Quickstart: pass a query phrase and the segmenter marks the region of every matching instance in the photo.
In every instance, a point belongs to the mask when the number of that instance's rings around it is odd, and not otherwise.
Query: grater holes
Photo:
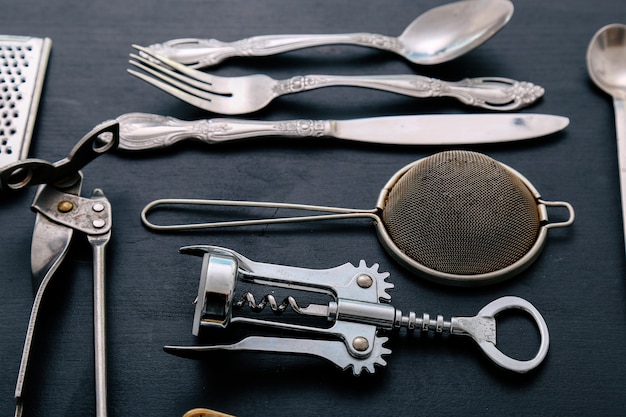
[[[28,145],[25,135],[30,133],[24,129],[30,118],[30,105],[33,93],[38,97],[41,92],[32,90],[35,86],[30,84],[33,76],[35,82],[38,76],[37,71],[42,57],[40,53],[44,50],[40,46],[44,46],[47,54],[49,46],[40,39],[34,37],[32,42],[21,37],[9,38],[0,43],[0,167],[7,163],[11,163],[22,155],[26,155],[27,149],[23,147]],[[18,177],[15,182],[19,184],[22,180]]]
[[[5,154],[9,155],[12,154],[12,149],[10,145],[9,147],[9,141],[8,137],[5,136],[5,131],[4,129],[0,129],[0,154]]]
[[[11,127],[11,121],[7,120],[4,124],[6,127],[0,127],[0,154],[11,155],[13,152],[13,150],[9,143],[9,137],[16,135],[17,131],[15,128]],[[10,113],[5,112],[0,116],[4,119],[10,117]]]

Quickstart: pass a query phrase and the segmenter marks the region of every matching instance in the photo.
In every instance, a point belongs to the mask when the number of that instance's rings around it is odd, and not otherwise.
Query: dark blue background
[[[264,139],[214,146],[186,143],[166,151],[141,154],[111,153],[85,167],[85,192],[102,187],[114,207],[114,226],[107,267],[109,382],[110,416],[179,416],[192,407],[206,407],[241,416],[290,414],[302,416],[509,415],[623,415],[626,404],[623,386],[626,381],[626,282],[614,120],[611,99],[592,85],[586,72],[585,55],[589,40],[602,25],[626,21],[626,9],[620,0],[528,0],[515,2],[515,16],[500,33],[476,50],[452,62],[432,67],[414,66],[393,55],[357,47],[328,46],[268,58],[231,60],[211,70],[228,76],[263,72],[279,79],[301,74],[422,74],[450,80],[481,76],[500,76],[537,83],[547,89],[544,99],[524,112],[556,113],[572,119],[565,132],[548,138],[518,143],[472,147],[518,170],[529,179],[547,200],[567,200],[576,207],[577,221],[571,228],[551,230],[543,255],[526,272],[502,284],[481,288],[459,289],[430,284],[399,267],[378,243],[372,224],[363,221],[203,233],[155,234],[142,227],[138,213],[152,199],[170,197],[241,199],[373,208],[382,185],[402,166],[445,148],[429,147],[404,148],[319,140]],[[449,315],[472,315],[488,302],[505,294],[527,298],[543,313],[551,333],[551,348],[545,363],[533,373],[521,376],[497,370],[468,339],[395,335],[387,368],[356,378],[318,359],[251,354],[211,356],[205,362],[181,359],[162,352],[163,344],[196,344],[190,331],[201,260],[176,254],[179,247],[191,244],[211,244],[229,247],[254,260],[313,268],[327,268],[364,259],[391,273],[393,304],[403,310]],[[23,1],[4,2],[0,16],[0,33],[51,37],[53,46],[30,155],[52,161],[65,157],[77,141],[96,124],[130,111],[152,112],[187,119],[212,117],[153,88],[125,73],[132,43],[146,45],[182,37],[216,38],[227,42],[260,34],[371,32],[396,36],[418,14],[443,2],[432,0],[350,1],[145,1]],[[27,416],[73,416],[94,414],[91,249],[80,236],[48,292],[35,340],[31,373],[27,381]],[[30,242],[34,217],[29,208],[34,188],[4,198],[0,205],[0,416],[12,415],[14,386],[33,295],[30,276]],[[297,118],[348,118],[398,114],[478,112],[449,99],[419,100],[374,91],[336,87],[285,97],[249,117],[270,120]],[[499,340],[514,351],[537,342],[533,334],[512,329]]]

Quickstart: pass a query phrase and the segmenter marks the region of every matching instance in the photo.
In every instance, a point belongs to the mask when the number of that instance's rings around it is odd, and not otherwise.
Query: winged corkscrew
[[[165,351],[181,356],[192,356],[218,350],[277,352],[309,355],[326,359],[342,369],[352,368],[354,376],[366,371],[374,374],[376,366],[386,366],[384,357],[392,352],[383,345],[388,341],[387,333],[403,327],[409,330],[418,329],[471,337],[491,360],[503,368],[521,373],[532,370],[542,362],[548,352],[549,338],[547,326],[542,316],[532,304],[519,297],[502,297],[486,305],[473,317],[454,317],[448,321],[439,315],[432,319],[427,313],[419,316],[412,312],[405,314],[389,304],[391,298],[388,292],[394,286],[387,281],[388,273],[378,271],[378,264],[368,267],[363,260],[357,267],[349,263],[330,269],[317,270],[254,262],[231,250],[213,246],[190,246],[181,248],[181,252],[204,257],[193,325],[193,334],[197,336],[202,327],[224,329],[231,324],[244,324],[279,330],[282,336],[248,336],[233,344],[198,346],[164,346]],[[541,337],[540,347],[535,357],[529,360],[518,360],[504,355],[496,346],[496,314],[507,309],[518,309],[527,313],[534,319]],[[297,321],[266,319],[237,314],[247,304],[257,314],[267,307],[279,316],[291,309],[298,317],[317,318],[330,325],[301,324]],[[294,297],[288,295],[280,305],[272,294],[277,288],[307,295],[325,296],[330,300],[326,303],[301,306]],[[257,303],[251,292],[236,296],[240,286],[262,285],[272,290]],[[294,337],[283,337],[282,334],[293,332]]]

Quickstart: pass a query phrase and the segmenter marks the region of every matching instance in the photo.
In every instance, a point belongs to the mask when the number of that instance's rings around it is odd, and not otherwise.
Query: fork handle
[[[403,46],[399,39],[378,34],[366,33],[350,33],[346,34],[283,35],[265,35],[251,37],[232,42],[224,42],[214,39],[205,39],[191,38],[171,40],[163,43],[150,45],[149,49],[163,56],[181,63],[190,65],[196,68],[201,68],[215,65],[230,57],[261,56],[273,55],[295,50],[325,45],[341,44],[361,46],[390,51],[398,53],[402,50]]]
[[[206,119],[194,121],[183,121],[173,117],[142,113],[128,113],[117,118],[120,125],[120,139],[118,149],[129,151],[147,150],[165,148],[185,139],[194,139],[210,144],[233,140],[264,136],[311,137],[332,136],[332,120],[313,120],[263,121],[245,120],[222,118]]]
[[[331,86],[350,86],[374,89],[420,98],[452,96],[465,104],[492,110],[514,110],[531,104],[543,95],[545,89],[530,82],[520,81],[499,77],[467,78],[456,82],[452,82],[416,75],[347,76],[323,75],[305,75],[279,81],[274,90],[276,96],[301,92]]]

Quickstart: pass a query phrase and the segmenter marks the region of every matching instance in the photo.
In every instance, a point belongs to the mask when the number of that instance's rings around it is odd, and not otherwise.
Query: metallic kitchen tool
[[[411,22],[399,37],[393,37],[370,33],[295,35],[269,35],[252,37],[233,42],[223,42],[213,39],[178,39],[149,46],[154,51],[182,63],[200,67],[215,65],[230,57],[245,56],[267,56],[300,49],[324,45],[341,44],[354,45],[378,49],[395,53],[416,64],[427,65],[443,63],[458,57],[476,48],[497,33],[512,17],[514,10],[513,3],[508,0],[463,0],[442,5],[428,10]]]
[[[117,147],[119,143],[119,124],[115,121],[106,121],[95,127],[78,142],[67,157],[54,163],[34,158],[30,158],[12,163],[0,169],[0,192],[19,190],[27,186],[43,184],[53,184],[62,185],[68,177],[71,178],[83,167],[97,157]]]
[[[424,278],[451,285],[478,285],[496,282],[514,276],[530,265],[539,255],[551,228],[569,226],[574,222],[574,209],[567,202],[545,202],[530,182],[515,170],[481,153],[454,150],[438,153],[405,166],[390,179],[381,191],[375,208],[367,210],[295,204],[242,201],[191,199],[161,199],[150,202],[141,213],[143,224],[156,231],[172,231],[338,219],[369,218],[374,222],[380,241],[390,254],[406,267]],[[217,206],[230,207],[228,215],[233,216],[232,207],[262,207],[275,209],[304,210],[326,214],[259,219],[179,224],[156,223],[148,219],[149,215],[157,216],[160,209],[168,208],[168,220],[174,208],[198,210],[198,206]],[[549,223],[547,208],[553,206],[565,208],[569,213],[569,218],[561,222]]]
[[[400,145],[466,145],[523,140],[545,136],[562,130],[570,123],[567,117],[538,114],[470,114],[396,116],[343,120],[313,120],[309,119],[274,121],[263,121],[220,118],[185,121],[171,117],[144,113],[127,113],[116,118],[120,124],[120,141],[118,149],[126,151],[135,151],[165,148],[183,140],[192,139],[211,144],[258,137],[279,136],[300,138],[307,137],[327,137],[364,142]]]
[[[50,39],[22,36],[0,35],[0,168],[27,157],[32,136],[52,43]]]
[[[366,88],[394,93],[417,98],[452,97],[467,105],[493,110],[504,111],[516,110],[532,104],[544,95],[544,89],[529,82],[496,77],[469,78],[454,82],[447,81],[411,74],[352,76],[326,75],[301,75],[282,80],[277,80],[263,74],[256,74],[247,76],[227,77],[219,76],[196,70],[156,54],[145,48],[135,45],[135,49],[150,57],[150,60],[131,53],[130,64],[144,71],[127,70],[129,73],[177,98],[203,110],[221,114],[241,114],[250,113],[261,109],[280,96],[333,86],[348,86]]]
[[[587,51],[587,66],[590,77],[597,86],[613,98],[617,144],[621,197],[624,238],[626,241],[626,24],[610,24],[599,29],[590,41]]]
[[[186,412],[182,417],[235,417],[235,416],[210,409],[202,408],[195,408]]]
[[[375,372],[375,366],[386,366],[385,356],[392,351],[383,345],[388,341],[387,333],[404,327],[410,331],[415,329],[468,336],[474,340],[491,361],[505,369],[521,373],[534,369],[543,361],[549,349],[549,335],[547,325],[538,310],[530,302],[518,297],[502,297],[486,305],[474,317],[456,317],[446,320],[442,316],[418,315],[413,312],[404,313],[388,304],[391,298],[388,292],[394,286],[387,282],[388,273],[379,272],[376,264],[370,267],[362,260],[357,268],[349,263],[330,269],[316,270],[269,264],[252,261],[231,250],[213,246],[190,246],[181,248],[181,252],[204,257],[193,323],[193,334],[198,336],[201,328],[225,329],[231,324],[246,324],[280,332],[277,336],[248,336],[232,344],[216,344],[201,346],[164,346],[165,351],[177,355],[194,357],[211,351],[253,351],[304,354],[326,359],[342,369],[352,368],[353,375],[359,375],[362,371]],[[536,324],[541,339],[538,351],[532,359],[520,360],[507,356],[498,349],[496,342],[496,315],[508,309],[518,309],[530,315]],[[309,295],[327,298],[324,303],[311,303],[305,306],[294,296],[287,296],[281,304],[277,303],[273,293],[282,290],[299,293],[303,298]],[[253,312],[259,313],[267,307],[285,319],[251,317],[247,314],[246,303]],[[257,304],[252,292],[241,293],[240,286],[252,285],[268,294]],[[301,317],[320,321],[316,324],[298,322]],[[285,317],[289,309],[298,314],[294,318]]]
[[[18,188],[31,184],[40,184],[31,208],[37,213],[33,234],[31,252],[31,265],[33,277],[37,289],[30,317],[15,392],[16,408],[15,417],[23,416],[24,404],[23,389],[27,373],[31,347],[41,302],[49,283],[68,252],[71,241],[75,231],[83,233],[93,249],[94,301],[94,325],[96,416],[103,417],[107,415],[106,399],[105,308],[105,249],[111,235],[112,218],[111,213],[111,205],[101,190],[95,188],[90,198],[80,197],[83,176],[79,169],[71,172],[70,168],[76,168],[82,166],[99,153],[94,151],[95,138],[106,134],[108,139],[107,148],[116,146],[118,141],[118,123],[109,121],[95,129],[82,139],[69,158],[54,165],[38,160],[26,160],[21,162],[22,166],[13,166],[13,172],[22,168],[27,177],[24,181],[12,184]],[[44,182],[48,175],[50,183]]]

